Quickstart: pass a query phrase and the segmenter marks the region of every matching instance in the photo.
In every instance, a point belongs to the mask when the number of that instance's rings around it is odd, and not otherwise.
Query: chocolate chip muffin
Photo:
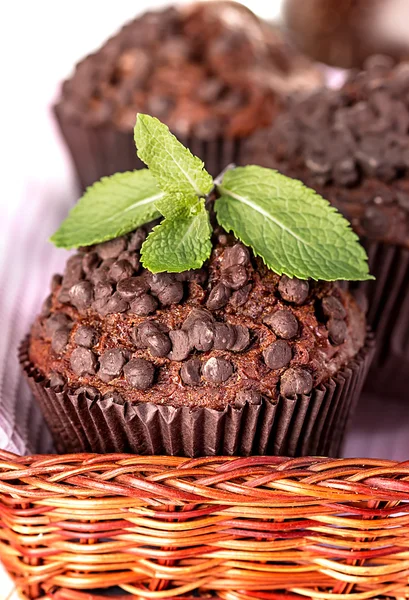
[[[201,3],[147,13],[128,24],[97,51],[80,62],[71,78],[65,82],[55,111],[61,130],[71,152],[82,189],[103,176],[141,166],[135,154],[133,142],[133,129],[137,112],[146,112],[159,118],[196,154],[205,160],[208,169],[215,177],[228,163],[236,160],[241,139],[257,129],[270,124],[279,110],[283,95],[301,89],[310,89],[322,84],[321,72],[288,44],[277,29],[261,21],[249,10],[236,2],[202,2]]]
[[[409,66],[405,62],[395,67],[389,57],[372,57],[366,64],[366,70],[353,74],[340,91],[323,90],[300,102],[293,102],[270,129],[255,135],[248,141],[242,163],[258,161],[265,166],[276,168],[290,176],[296,177],[315,189],[338,208],[350,221],[368,252],[370,268],[377,280],[355,286],[362,300],[368,305],[368,322],[377,332],[378,348],[367,386],[372,390],[406,397],[409,347],[406,341],[409,328],[409,147]]]
[[[21,351],[21,361],[30,384],[43,409],[59,451],[125,451],[195,455],[269,453],[306,454],[337,453],[351,403],[359,392],[370,356],[371,341],[367,339],[364,315],[351,295],[337,284],[293,279],[275,274],[232,236],[216,228],[211,257],[200,270],[172,274],[166,273],[152,274],[140,265],[140,250],[148,229],[143,227],[128,235],[82,249],[68,259],[64,275],[53,277],[50,294]]]

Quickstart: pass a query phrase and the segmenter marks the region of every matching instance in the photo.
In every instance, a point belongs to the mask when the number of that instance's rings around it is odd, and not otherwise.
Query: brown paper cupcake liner
[[[409,379],[409,250],[401,247],[388,244],[363,240],[364,245],[368,254],[370,271],[376,277],[375,281],[358,283],[351,286],[354,293],[358,292],[366,297],[368,304],[368,310],[367,317],[368,323],[376,335],[377,347],[368,378],[365,384],[365,391],[379,395],[386,392],[390,396],[400,397],[407,394],[407,390]]]
[[[224,409],[177,407],[147,403],[120,402],[117,398],[92,397],[88,392],[74,393],[68,389],[52,389],[49,382],[30,361],[28,355],[28,340],[24,341],[20,349],[20,362],[32,391],[40,406],[54,439],[57,451],[61,453],[91,452],[131,452],[139,454],[162,454],[194,457],[198,456],[268,454],[293,456],[323,453],[334,456],[338,454],[350,410],[360,393],[374,350],[373,336],[369,332],[365,345],[356,357],[334,377],[314,389],[311,394],[288,398],[281,397],[275,402],[265,399],[257,403],[247,403],[240,407],[228,406]]]
[[[142,168],[146,166],[137,156],[132,132],[124,132],[112,127],[101,126],[97,127],[85,126],[64,114],[63,108],[57,104],[54,108],[54,113],[62,135],[70,152],[80,187],[82,191],[102,177],[107,176],[119,171],[127,171]],[[202,159],[211,175],[215,178],[229,163],[238,163],[241,145],[241,138],[230,139],[219,137],[213,140],[203,140],[193,135],[189,136],[182,136],[178,134],[178,139],[196,155]]]

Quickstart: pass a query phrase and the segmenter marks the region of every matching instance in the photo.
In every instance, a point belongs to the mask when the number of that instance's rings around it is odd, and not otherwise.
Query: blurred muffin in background
[[[291,38],[300,50],[315,60],[334,66],[346,68],[362,67],[365,59],[374,54],[384,53],[397,61],[409,56],[409,2],[402,0],[285,0],[283,11],[284,21]]]
[[[256,17],[252,12],[238,3],[213,1],[147,13],[126,25],[97,51],[80,62],[71,78],[65,82],[55,112],[63,135],[71,153],[82,189],[102,176],[143,166],[136,157],[133,141],[133,128],[136,112],[143,112],[156,116],[166,123],[182,142],[205,161],[210,172],[216,176],[228,163],[237,160],[241,140],[254,131],[270,124],[278,113],[285,95],[300,89],[312,89],[323,84],[320,70],[287,43],[279,30]]]
[[[323,89],[302,100],[290,102],[287,110],[278,117],[271,128],[255,134],[246,142],[241,160],[242,164],[253,163],[275,168],[287,175],[301,180],[335,205],[349,220],[368,251],[370,270],[377,280],[358,285],[356,291],[364,302],[368,303],[368,322],[377,334],[377,351],[367,386],[377,392],[387,391],[391,395],[406,397],[409,366],[409,62],[394,66],[391,57],[373,56],[366,62],[365,70],[354,72],[339,91]]]

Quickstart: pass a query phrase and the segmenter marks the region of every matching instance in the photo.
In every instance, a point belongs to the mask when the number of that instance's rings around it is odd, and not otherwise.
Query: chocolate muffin
[[[103,176],[141,166],[135,154],[133,139],[133,129],[136,112],[146,112],[159,118],[196,154],[206,161],[208,170],[215,176],[230,162],[236,162],[241,139],[259,128],[270,125],[280,108],[282,96],[297,90],[314,88],[322,83],[321,73],[312,63],[297,52],[284,40],[279,30],[261,21],[249,10],[236,2],[201,3],[147,13],[126,25],[99,50],[79,63],[70,79],[65,82],[55,112],[60,127],[73,159],[81,187],[85,188]]]
[[[397,395],[406,394],[409,363],[409,346],[407,342],[409,327],[409,66],[405,62],[395,67],[388,57],[372,57],[366,64],[366,70],[352,75],[340,91],[322,90],[301,101],[290,103],[287,110],[271,128],[253,136],[247,143],[242,159],[243,163],[258,161],[265,166],[277,168],[283,173],[300,179],[323,195],[348,218],[368,252],[370,269],[377,280],[353,286],[368,307],[368,322],[377,332],[378,348],[367,386],[374,391]]]
[[[375,54],[384,53],[397,61],[409,58],[408,4],[399,0],[312,0],[302,2],[298,0],[284,0],[283,9],[283,21],[298,48],[314,59],[334,66],[346,68],[361,68],[368,57]]]
[[[53,276],[50,293],[28,339],[22,346],[20,358],[32,390],[39,401],[60,452],[93,451],[105,452],[124,451],[197,455],[262,453],[287,454],[337,454],[350,408],[359,393],[370,357],[372,342],[366,335],[365,316],[351,295],[337,284],[293,279],[273,273],[242,244],[219,228],[214,233],[212,256],[202,269],[174,274],[152,274],[141,266],[139,251],[149,228],[143,227],[130,234],[77,252],[68,259],[64,274]]]

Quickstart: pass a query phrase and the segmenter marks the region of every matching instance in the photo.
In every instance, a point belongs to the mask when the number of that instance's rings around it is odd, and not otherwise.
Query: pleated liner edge
[[[28,337],[22,342],[19,353],[19,360],[31,389],[41,408],[59,453],[94,452],[102,453],[127,452],[138,454],[197,456],[228,455],[285,455],[290,456],[324,454],[331,456],[338,455],[351,411],[360,394],[375,348],[374,337],[369,331],[364,347],[338,374],[315,388],[310,395],[300,395],[294,398],[279,397],[275,403],[265,398],[258,404],[248,403],[238,408],[230,405],[222,410],[203,408],[175,407],[150,403],[119,403],[113,399],[91,398],[86,393],[74,394],[67,389],[52,389],[49,382],[30,361],[28,355]]]
[[[369,307],[367,317],[368,323],[376,335],[377,347],[368,378],[365,385],[365,391],[379,395],[386,395],[406,400],[407,396],[409,365],[409,249],[396,245],[362,239],[363,243],[368,253],[370,271],[376,277],[374,281],[351,284],[351,288],[360,290],[367,298]]]

